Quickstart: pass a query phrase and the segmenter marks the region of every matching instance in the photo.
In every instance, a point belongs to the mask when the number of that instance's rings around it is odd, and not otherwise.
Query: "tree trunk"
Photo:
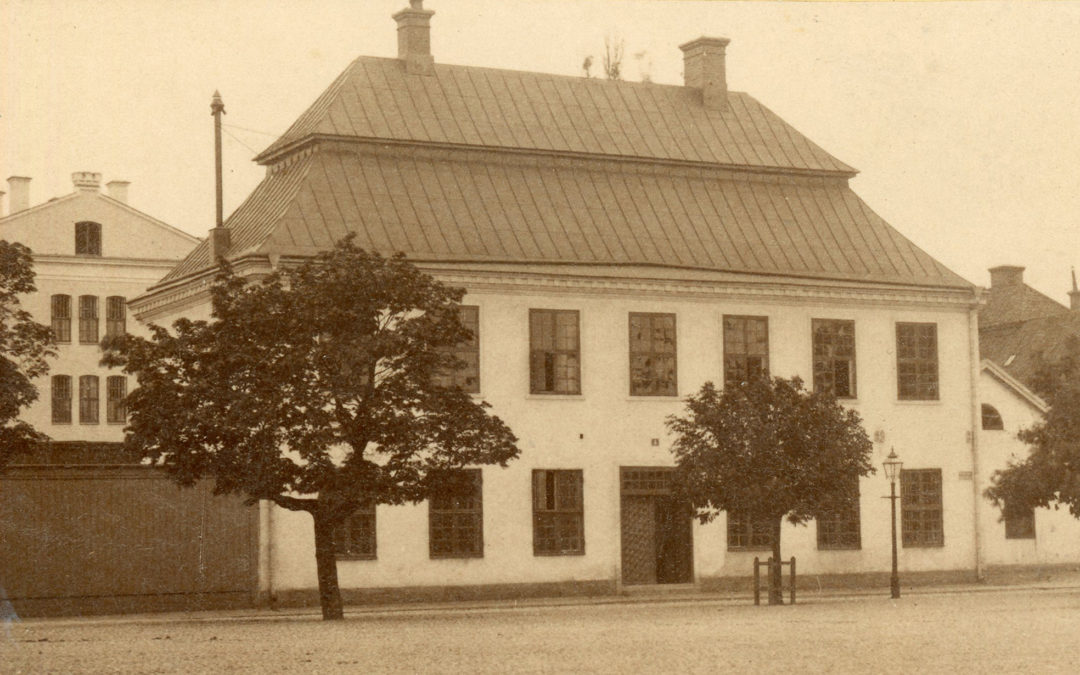
[[[312,513],[314,523],[317,572],[320,602],[323,620],[343,620],[343,605],[338,580],[333,534],[337,521],[333,519],[321,509],[317,507]]]
[[[782,522],[782,517],[774,520],[773,524],[772,541],[772,559],[774,564],[769,569],[770,580],[769,587],[769,605],[780,605],[784,604],[783,598],[782,581],[781,548],[780,541]]]

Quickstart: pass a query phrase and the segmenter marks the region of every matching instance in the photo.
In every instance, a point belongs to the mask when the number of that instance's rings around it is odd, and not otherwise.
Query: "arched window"
[[[77,255],[91,255],[98,256],[102,255],[102,248],[101,225],[95,222],[86,221],[84,222],[79,222],[75,224],[75,251]]]
[[[994,407],[988,404],[982,404],[982,429],[987,430],[1003,430],[1004,428],[1002,417]]]

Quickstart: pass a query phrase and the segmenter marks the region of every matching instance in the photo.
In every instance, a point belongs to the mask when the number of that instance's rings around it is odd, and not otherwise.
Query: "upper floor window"
[[[987,430],[1004,430],[1003,420],[998,411],[992,406],[988,404],[981,404],[982,429]]]
[[[575,310],[552,310],[530,309],[530,392],[534,394],[581,394],[580,366],[579,312]]]
[[[584,554],[582,470],[533,470],[534,556]]]
[[[98,256],[102,255],[102,247],[101,226],[99,223],[86,221],[75,223],[75,251],[77,255],[91,255]]]
[[[456,386],[468,393],[480,393],[479,354],[479,308],[475,306],[463,306],[459,307],[460,313],[460,322],[472,333],[470,338],[455,346],[446,350],[464,364],[461,368],[451,373],[441,374],[436,377],[436,382],[442,386]]]
[[[335,554],[339,557],[357,559],[365,559],[372,560],[376,559],[376,509],[374,504],[365,507],[361,507],[354,512],[340,525],[335,529],[334,536]]]
[[[89,295],[84,295],[79,297],[79,342],[82,344],[96,344],[99,340],[98,313],[98,297]]]
[[[72,420],[72,377],[65,375],[54,375],[51,379],[51,397],[52,403],[51,418],[53,424],[69,424]]]
[[[97,424],[99,421],[99,377],[92,375],[85,375],[79,377],[80,399],[80,409],[79,420],[81,424]]]
[[[126,298],[119,296],[110,296],[106,298],[106,336],[116,336],[123,335],[126,331]]]
[[[933,323],[896,323],[898,399],[903,400],[939,400],[938,368],[937,326]]]
[[[939,547],[944,545],[943,536],[942,471],[939,469],[901,469],[902,542],[904,547]]]
[[[69,343],[71,340],[71,296],[59,294],[51,296],[51,325],[54,338],[57,343]]]
[[[126,419],[125,396],[126,398],[126,378],[123,376],[109,376],[107,379],[107,422],[112,423],[124,423]]]
[[[814,390],[818,392],[828,392],[839,398],[854,398],[856,394],[855,330],[854,321],[841,320],[813,319],[812,326]]]
[[[676,368],[676,318],[674,314],[629,313],[629,340],[630,394],[636,396],[664,395],[677,396]]]
[[[449,472],[441,491],[429,499],[429,554],[431,558],[456,558],[483,557],[483,528],[482,475],[480,469],[465,469]]]
[[[748,381],[754,377],[767,376],[769,368],[768,361],[768,330],[767,317],[739,316],[731,316],[725,315],[723,320],[724,362],[724,386],[731,386]]]

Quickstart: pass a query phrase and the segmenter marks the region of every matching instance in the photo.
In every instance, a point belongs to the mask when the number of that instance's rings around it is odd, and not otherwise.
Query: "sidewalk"
[[[723,606],[752,605],[752,592],[705,592],[688,588],[671,591],[661,589],[611,595],[413,603],[387,603],[345,606],[345,618],[368,617],[385,617],[397,615],[433,616],[469,612],[505,612],[526,609],[543,609],[580,606],[653,604],[666,605],[689,603]],[[216,622],[257,622],[291,620],[318,620],[321,616],[318,606],[280,609],[263,608],[232,610],[23,619],[22,624],[43,626],[201,623]],[[1007,583],[975,583],[902,587],[902,597],[981,593],[1023,593],[1060,591],[1080,593],[1080,572],[1055,573],[1051,578]],[[797,604],[831,602],[875,597],[888,598],[889,588],[846,588],[808,590],[800,587],[797,591]],[[763,589],[762,602],[766,601],[767,594]]]

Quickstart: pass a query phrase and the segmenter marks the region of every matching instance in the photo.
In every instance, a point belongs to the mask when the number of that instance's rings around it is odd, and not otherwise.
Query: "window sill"
[[[630,395],[625,399],[629,401],[676,402],[678,402],[682,400],[678,394],[667,394],[663,395]]]
[[[481,559],[484,557],[482,553],[473,553],[469,554],[445,554],[437,555],[429,554],[429,560],[458,560]]]
[[[772,547],[737,547],[730,546],[726,549],[730,553],[772,553]]]
[[[369,556],[367,555],[347,554],[339,553],[334,555],[338,561],[376,561],[377,557],[373,555]]]
[[[108,421],[107,424],[113,426],[124,426],[128,423],[125,421]]]
[[[827,552],[852,552],[861,551],[861,545],[857,546],[827,546],[819,545],[817,548],[818,551]]]
[[[528,394],[526,397],[527,400],[584,400],[585,396],[581,394]]]
[[[79,425],[84,426],[100,426],[100,422],[84,422],[80,421]]]
[[[943,543],[925,544],[901,544],[903,549],[944,549],[944,543]]]
[[[534,550],[534,557],[548,558],[557,557],[578,557],[586,555],[584,551],[550,552],[539,552]]]
[[[896,399],[895,402],[900,405],[933,406],[938,405],[942,405],[942,401],[939,399]]]

